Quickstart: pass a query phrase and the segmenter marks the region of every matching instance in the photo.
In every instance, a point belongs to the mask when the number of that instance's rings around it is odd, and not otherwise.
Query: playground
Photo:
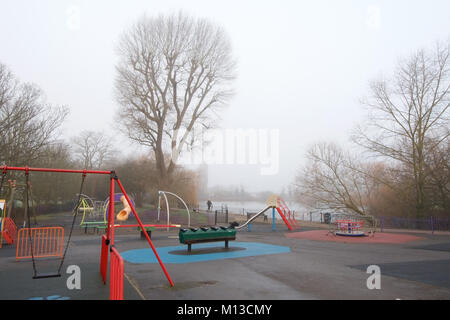
[[[450,234],[443,233],[435,234],[420,232],[379,232],[376,227],[361,219],[344,217],[324,226],[312,226],[297,220],[281,198],[275,195],[267,199],[267,206],[249,218],[231,214],[228,223],[218,223],[217,218],[188,208],[185,203],[175,210],[160,206],[172,193],[160,190],[158,208],[135,208],[135,203],[113,171],[64,170],[3,167],[3,171],[21,171],[27,176],[34,171],[49,171],[80,175],[82,181],[76,204],[71,212],[34,216],[27,200],[25,221],[27,228],[9,221],[7,201],[2,201],[2,247],[0,251],[0,300],[151,300],[300,299],[450,299]],[[109,176],[110,196],[98,208],[83,192],[83,181],[90,173]],[[371,289],[366,285],[369,277],[368,266],[379,266],[381,273],[381,288]]]

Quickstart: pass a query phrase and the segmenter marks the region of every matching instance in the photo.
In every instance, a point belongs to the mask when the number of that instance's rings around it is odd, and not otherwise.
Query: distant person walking
[[[212,207],[212,203],[211,200],[208,200],[207,203],[208,211],[210,211]]]

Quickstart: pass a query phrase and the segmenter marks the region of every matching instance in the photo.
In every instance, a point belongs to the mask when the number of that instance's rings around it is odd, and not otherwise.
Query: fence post
[[[214,225],[217,225],[217,215],[218,213],[216,209],[215,211],[215,216],[214,221]]]
[[[434,227],[433,218],[431,215],[430,219],[431,225],[431,229],[433,235],[434,233]]]
[[[104,284],[106,284],[107,280],[107,271],[108,255],[109,247],[107,244],[107,239],[106,235],[102,235],[101,257],[100,266],[100,270],[101,274]]]
[[[380,232],[383,232],[383,217],[380,217]]]
[[[225,211],[226,215],[226,222],[228,225],[228,208],[227,206]]]

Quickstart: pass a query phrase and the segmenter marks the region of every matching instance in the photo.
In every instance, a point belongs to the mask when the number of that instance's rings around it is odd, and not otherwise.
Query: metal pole
[[[275,212],[275,207],[273,207],[272,210],[272,230],[275,231],[276,231],[276,226],[275,217],[276,219]]]
[[[114,213],[115,209],[114,204],[114,199],[115,187],[114,182],[117,177],[113,176],[111,176],[110,181],[110,185],[109,204],[108,215],[107,236],[107,242],[108,240],[111,246],[114,244]]]
[[[69,173],[77,173],[96,174],[111,174],[113,171],[88,170],[81,170],[65,169],[43,168],[18,167],[14,167],[2,166],[0,168],[5,171],[9,170],[12,171],[21,171],[42,172],[48,172]]]
[[[165,193],[164,192],[162,193],[165,199],[166,204],[167,218],[167,225],[171,224],[170,223],[170,209],[167,197]],[[169,231],[169,228],[165,229],[168,231]]]
[[[433,235],[434,233],[434,226],[433,217],[432,216],[430,217],[431,223],[431,229]]]
[[[171,286],[175,286],[171,279],[155,248],[150,238],[147,233],[147,232],[142,233],[144,234],[154,253],[166,277],[171,285]],[[116,180],[122,192],[129,204],[131,209],[134,214],[139,225],[141,229],[142,230],[146,230],[145,229],[142,222],[139,217],[124,188],[119,179]]]
[[[157,216],[157,220],[159,223],[160,219],[160,209],[161,209],[160,205],[161,197],[161,193],[159,190],[158,195],[158,203]]]
[[[227,224],[229,220],[228,219],[228,212],[229,214],[228,210],[228,206],[226,206],[226,222]]]
[[[180,225],[168,225],[150,224],[145,224],[144,227],[148,227],[163,228],[178,228],[182,226]],[[114,228],[136,228],[141,226],[139,224],[129,225],[122,225],[116,224],[115,223]]]
[[[166,194],[167,194],[171,195],[175,197],[182,202],[186,209],[188,214],[188,227],[190,227],[190,212],[187,205],[182,198],[175,194],[171,192],[165,191],[158,191],[164,194],[166,201],[167,204],[167,198]],[[168,210],[169,212],[169,209]],[[169,222],[168,223],[169,225]]]

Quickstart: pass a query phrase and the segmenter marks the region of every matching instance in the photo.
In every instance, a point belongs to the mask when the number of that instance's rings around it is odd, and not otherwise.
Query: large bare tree
[[[55,133],[66,117],[68,113],[68,109],[63,106],[53,106],[46,102],[43,92],[35,85],[27,83],[21,83],[6,66],[0,63],[0,161],[8,165],[30,165],[41,157],[48,146],[55,142]]]
[[[115,92],[120,107],[118,117],[129,138],[140,144],[151,148],[154,152],[161,185],[168,185],[180,154],[189,141],[189,135],[197,128],[210,128],[217,118],[215,113],[218,107],[225,106],[232,94],[232,81],[235,77],[235,62],[232,56],[230,42],[224,30],[205,19],[191,17],[181,13],[168,16],[149,17],[144,16],[122,35],[118,44],[119,61],[116,67]]]
[[[353,136],[353,141],[372,153],[385,159],[389,159],[394,163],[400,163],[405,171],[409,172],[412,178],[411,187],[415,194],[416,216],[423,216],[426,210],[426,200],[427,176],[429,172],[426,162],[427,153],[431,153],[443,143],[448,143],[450,122],[450,42],[437,44],[434,50],[418,50],[408,58],[399,61],[398,66],[392,78],[373,81],[370,85],[370,91],[371,95],[363,100],[364,105],[368,108],[369,114],[367,122],[357,128]]]

